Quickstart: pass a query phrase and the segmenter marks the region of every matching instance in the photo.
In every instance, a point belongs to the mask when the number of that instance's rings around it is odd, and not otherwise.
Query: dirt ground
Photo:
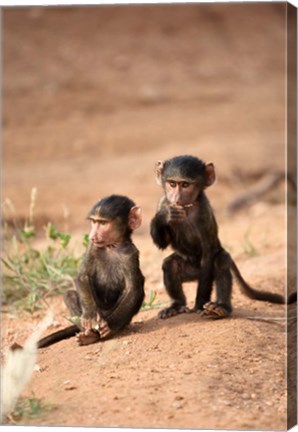
[[[285,171],[285,3],[241,4],[213,4],[54,8],[25,8],[5,9],[3,13],[3,150],[2,199],[11,198],[20,221],[27,217],[31,188],[37,187],[36,223],[40,228],[49,221],[69,230],[75,239],[88,229],[85,216],[91,205],[100,197],[114,193],[126,194],[143,208],[143,224],[133,237],[140,251],[142,270],[146,278],[145,292],[156,291],[159,302],[169,303],[162,282],[161,261],[171,251],[159,252],[150,239],[148,227],[162,193],[152,174],[155,161],[180,154],[192,154],[216,165],[218,181],[208,192],[220,226],[220,238],[237,262],[246,279],[256,288],[285,293],[289,258],[295,246],[286,253],[286,223],[295,210],[291,205],[286,213],[284,181],[257,202],[234,215],[226,214],[227,204],[236,196],[250,189],[267,173]],[[208,320],[193,314],[184,314],[165,321],[157,320],[157,309],[139,313],[127,329],[110,341],[81,348],[71,339],[40,351],[37,370],[22,395],[39,398],[45,407],[38,418],[23,422],[30,425],[162,428],[231,429],[287,429],[287,405],[293,410],[295,399],[287,394],[288,385],[293,388],[292,371],[287,372],[287,340],[290,354],[294,355],[295,306],[289,306],[289,328],[294,331],[287,337],[285,307],[248,300],[235,284],[233,294],[234,315],[225,320]],[[46,313],[45,309],[33,315],[15,314],[2,316],[2,356],[14,341],[22,343]],[[62,298],[52,299],[55,310],[55,325],[47,331],[67,326]],[[185,288],[190,306],[194,303],[195,284],[187,284]]]

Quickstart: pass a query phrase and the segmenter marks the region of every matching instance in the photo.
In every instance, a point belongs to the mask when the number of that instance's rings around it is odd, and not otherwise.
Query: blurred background
[[[144,224],[141,232],[147,233],[149,222],[154,212],[161,192],[154,179],[154,165],[157,160],[180,154],[192,154],[216,165],[218,181],[209,194],[214,208],[220,212],[235,195],[244,191],[266,173],[285,169],[285,3],[203,4],[137,5],[80,7],[27,7],[3,8],[3,199],[9,198],[13,203],[18,218],[22,221],[28,213],[31,188],[38,188],[34,222],[42,226],[50,220],[58,224],[67,222],[68,228],[74,230],[86,225],[85,216],[90,206],[100,197],[114,193],[127,194],[144,208]],[[269,199],[283,201],[283,186]]]

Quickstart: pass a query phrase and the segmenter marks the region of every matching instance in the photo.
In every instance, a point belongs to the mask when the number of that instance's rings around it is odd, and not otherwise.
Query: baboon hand
[[[101,338],[105,338],[111,335],[112,334],[112,330],[110,328],[108,324],[105,320],[101,319],[100,318],[99,325],[99,331]]]
[[[175,205],[170,205],[169,208],[169,215],[168,217],[170,222],[179,223],[183,222],[186,218],[187,217],[185,209],[181,206]]]
[[[85,333],[88,334],[92,329],[92,321],[93,323],[92,319],[81,318],[81,323]]]

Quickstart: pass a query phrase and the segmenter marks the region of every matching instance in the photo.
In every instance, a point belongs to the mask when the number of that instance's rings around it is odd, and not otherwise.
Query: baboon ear
[[[155,163],[155,177],[157,184],[162,185],[162,177],[164,165],[164,162],[160,160]]]
[[[129,213],[128,220],[128,225],[130,229],[134,230],[140,227],[142,222],[142,211],[141,207],[137,206],[133,206],[135,207],[132,207]]]
[[[205,187],[211,186],[215,181],[216,179],[215,169],[213,163],[206,164],[204,176],[204,181]]]

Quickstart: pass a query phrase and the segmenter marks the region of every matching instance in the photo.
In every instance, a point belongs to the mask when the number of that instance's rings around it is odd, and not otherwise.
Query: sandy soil
[[[68,228],[75,239],[88,229],[84,218],[89,208],[98,198],[111,193],[125,193],[143,207],[143,225],[133,236],[140,251],[142,269],[146,279],[146,294],[155,289],[160,302],[167,305],[168,299],[162,284],[161,261],[171,251],[159,252],[152,243],[148,229],[161,192],[154,179],[153,167],[156,160],[187,153],[215,163],[219,180],[208,192],[219,222],[221,240],[232,254],[247,280],[256,288],[285,293],[287,276],[285,186],[283,182],[259,201],[232,216],[225,212],[231,199],[253,187],[264,174],[285,169],[285,4],[260,4],[219,4],[77,8],[27,8],[4,11],[3,16],[3,199],[11,198],[20,221],[27,217],[31,188],[37,187],[36,223],[40,228],[49,221],[57,223],[61,229]],[[157,320],[157,310],[140,312],[126,330],[110,341],[81,348],[71,339],[40,351],[38,361],[39,369],[22,395],[39,398],[45,407],[38,419],[24,420],[25,424],[40,425],[231,429],[287,429],[287,404],[293,408],[294,400],[288,396],[287,369],[287,330],[284,307],[252,301],[242,296],[235,284],[233,295],[234,313],[230,319],[214,321],[201,318],[193,314],[182,315],[165,321]],[[45,310],[33,315],[2,315],[2,355],[13,341],[22,343],[45,314]],[[49,332],[67,325],[62,298],[51,300],[56,311],[55,325]],[[195,296],[195,284],[184,287],[191,306]],[[295,331],[295,306],[290,306],[289,327]],[[247,237],[257,252],[254,256],[247,251]],[[288,218],[295,208],[289,207]],[[293,332],[288,339],[291,348]]]

